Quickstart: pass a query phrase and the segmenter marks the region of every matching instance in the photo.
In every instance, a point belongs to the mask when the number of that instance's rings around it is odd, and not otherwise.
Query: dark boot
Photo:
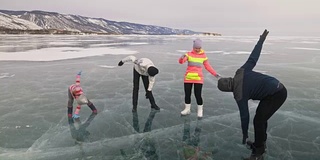
[[[262,160],[264,159],[263,155],[265,152],[265,147],[263,146],[259,147],[255,147],[255,145],[253,144],[251,145],[252,151],[251,156],[249,158],[245,158],[245,160]]]
[[[133,106],[132,111],[133,112],[137,112],[137,106]]]
[[[252,150],[251,156],[247,158],[244,158],[244,160],[262,160],[264,159],[263,155],[265,152],[266,147],[266,143],[265,141],[261,147],[256,147],[252,141],[247,141],[247,148],[251,150]]]
[[[160,110],[160,109],[156,104],[152,104],[154,105],[151,105],[151,109],[152,108],[156,110]]]
[[[251,157],[245,158],[242,160],[264,160],[264,159],[263,155],[258,156],[254,155],[249,156]]]
[[[246,142],[246,144],[248,149],[252,150],[254,146],[252,145],[255,143],[249,140]],[[263,143],[264,148],[267,149],[266,142],[265,140]]]
[[[252,150],[252,154],[259,155],[261,155],[265,153],[265,147],[263,146],[259,147],[255,147],[254,143],[252,146],[253,146]]]
[[[92,111],[92,113],[97,114],[97,110],[95,106],[93,105],[94,104],[89,101],[88,106]]]

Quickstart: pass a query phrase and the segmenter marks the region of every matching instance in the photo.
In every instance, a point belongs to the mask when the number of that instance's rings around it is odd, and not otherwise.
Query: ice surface
[[[178,63],[178,58],[192,47],[193,36],[56,36],[0,35],[0,160],[38,160],[120,159],[153,159],[170,160],[191,158],[196,153],[204,159],[238,159],[251,153],[241,143],[242,137],[238,110],[232,95],[218,91],[216,87],[217,80],[204,69],[205,81],[203,90],[204,108],[204,116],[202,120],[197,120],[195,98],[192,96],[192,112],[190,116],[181,117],[180,112],[183,108],[184,95],[183,88],[183,76],[187,65]],[[266,41],[261,56],[255,70],[275,76],[288,88],[288,99],[276,114],[269,121],[266,159],[271,160],[288,159],[301,160],[320,160],[320,87],[319,83],[320,77],[319,37],[275,37],[269,36]],[[233,76],[235,71],[246,60],[258,37],[220,37],[200,36],[212,66],[223,76]],[[160,113],[153,111],[144,96],[143,86],[141,85],[137,115],[131,112],[132,72],[132,64],[126,64],[121,67],[116,66],[120,60],[130,54],[140,57],[149,57],[160,70],[153,89],[156,102],[161,109]],[[94,103],[98,110],[98,114],[92,118],[90,108],[82,106],[79,122],[67,119],[67,89],[75,80],[75,74],[82,69],[82,86],[87,97]],[[258,101],[250,101],[250,119],[249,138],[254,139],[252,121]]]
[[[0,73],[0,79],[5,78],[9,78],[15,76],[14,74],[6,73]]]

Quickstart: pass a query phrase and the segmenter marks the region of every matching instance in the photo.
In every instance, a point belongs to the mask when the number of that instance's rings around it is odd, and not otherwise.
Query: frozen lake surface
[[[184,107],[183,77],[187,64],[179,65],[178,58],[192,47],[192,40],[200,37],[203,41],[203,48],[206,52],[212,66],[223,76],[233,76],[236,69],[245,62],[259,37],[161,36],[56,36],[0,35],[0,160],[71,160],[90,159],[123,160],[127,159],[174,160],[187,159],[196,155],[205,159],[234,160],[250,154],[249,150],[241,144],[242,136],[238,109],[231,93],[220,92],[216,86],[217,80],[204,69],[205,79],[202,96],[204,101],[204,116],[202,120],[197,120],[195,99],[192,94],[192,114],[181,118],[180,113]],[[267,152],[265,160],[320,160],[320,37],[276,37],[270,32],[255,70],[274,76],[284,84],[288,91],[288,99],[275,115],[269,120],[268,131]],[[141,84],[137,115],[131,112],[132,80],[132,63],[117,67],[117,63],[127,55],[150,58],[160,70],[153,89],[154,98],[162,111],[156,112],[150,109],[149,101],[145,99]],[[89,108],[83,105],[80,115],[80,121],[67,120],[67,89],[75,80],[75,74],[82,69],[81,84],[87,96],[98,109],[98,115],[92,116]],[[250,101],[250,119],[249,138],[253,140],[253,126],[252,121],[258,101]]]

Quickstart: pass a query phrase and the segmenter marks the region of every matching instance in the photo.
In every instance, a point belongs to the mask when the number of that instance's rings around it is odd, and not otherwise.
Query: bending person
[[[285,101],[287,97],[287,91],[284,85],[280,81],[273,77],[257,72],[253,71],[253,67],[254,68],[260,56],[263,44],[269,32],[270,31],[265,30],[258,41],[245,64],[237,70],[234,77],[224,78],[220,78],[218,81],[218,86],[219,90],[226,92],[233,92],[234,97],[238,106],[240,112],[241,124],[243,136],[242,144],[249,143],[252,150],[252,153],[249,159],[252,160],[256,160],[263,159],[263,153],[265,153],[267,136],[266,131],[269,118],[280,108]],[[248,101],[249,99],[256,100],[260,100],[259,104],[256,110],[256,113],[253,121],[254,125],[254,130],[255,140],[253,143],[249,141],[247,143],[248,133],[249,118]]]
[[[151,60],[147,58],[141,58],[139,59],[134,56],[127,56],[118,63],[118,66],[122,66],[125,62],[133,62],[134,65],[133,70],[133,84],[132,103],[133,105],[132,112],[136,112],[137,110],[138,99],[139,89],[139,81],[141,76],[143,82],[146,93],[145,95],[147,99],[149,99],[152,108],[156,110],[160,110],[160,108],[156,105],[155,100],[152,93],[153,86],[155,82],[155,77],[159,72],[160,71],[156,68]]]
[[[86,104],[91,109],[93,113],[97,114],[97,110],[96,108],[90,100],[84,95],[82,87],[80,86],[80,82],[81,70],[76,76],[76,83],[69,86],[68,91],[68,109],[67,114],[68,112],[68,117],[79,118],[79,113],[81,109],[81,105]],[[75,109],[74,115],[72,115],[73,109],[73,105],[74,99],[76,100],[77,104],[76,111]]]

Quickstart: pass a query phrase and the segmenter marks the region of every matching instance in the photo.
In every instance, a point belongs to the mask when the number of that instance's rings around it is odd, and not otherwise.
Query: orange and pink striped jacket
[[[206,70],[212,74],[213,76],[217,76],[217,72],[213,69],[209,62],[204,50],[200,49],[202,50],[198,53],[193,50],[187,53],[179,58],[179,63],[182,64],[188,61],[188,66],[185,75],[184,79],[184,83],[198,83],[202,84],[204,83],[202,69],[202,65],[204,66]]]

